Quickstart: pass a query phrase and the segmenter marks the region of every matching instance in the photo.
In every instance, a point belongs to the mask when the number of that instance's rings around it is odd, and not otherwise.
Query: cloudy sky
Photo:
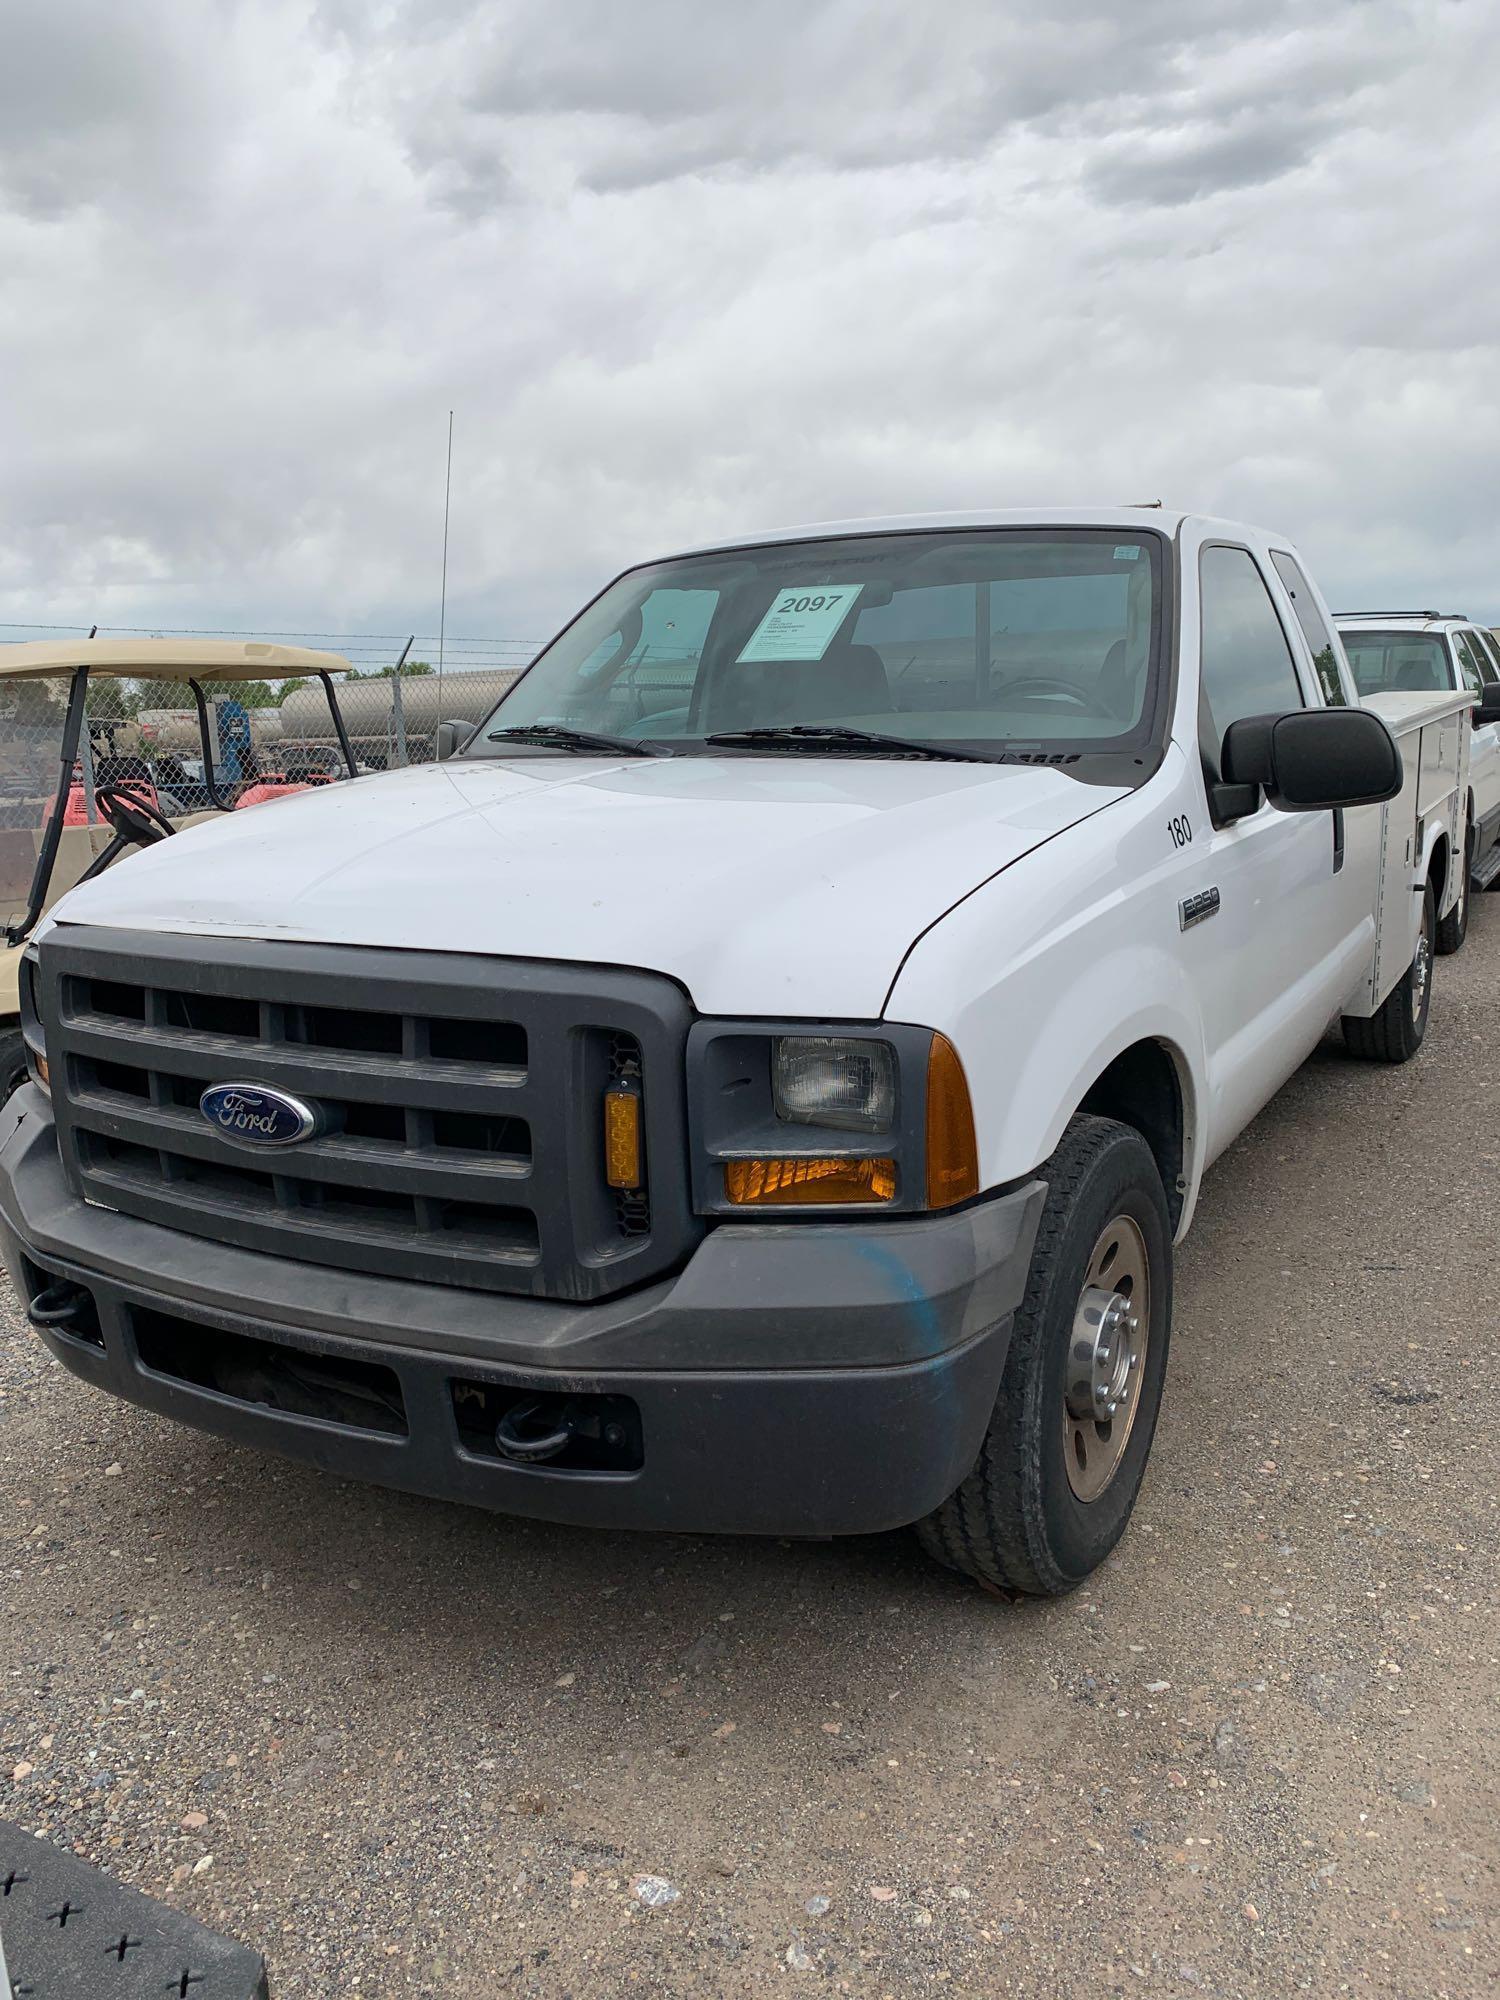
[[[0,621],[347,630],[436,628],[447,410],[456,410],[448,621],[455,632],[535,637],[624,561],[722,531],[891,510],[1152,499],[1260,520],[1293,535],[1338,605],[1444,602],[1500,622],[1500,8],[1491,0],[941,0],[629,0],[11,0],[0,72]]]

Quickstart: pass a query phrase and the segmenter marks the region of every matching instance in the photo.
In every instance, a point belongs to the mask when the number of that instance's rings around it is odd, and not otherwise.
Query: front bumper
[[[993,1407],[1045,1194],[1039,1181],[950,1216],[871,1223],[737,1223],[712,1230],[676,1276],[598,1303],[575,1305],[371,1277],[216,1244],[82,1202],[61,1171],[46,1095],[27,1085],[0,1114],[0,1250],[23,1301],[59,1278],[88,1290],[97,1320],[88,1340],[54,1327],[38,1330],[60,1362],[98,1387],[230,1440],[282,1452],[333,1473],[543,1519],[599,1526],[800,1535],[871,1532],[908,1524],[941,1503],[973,1466]],[[230,1394],[143,1361],[136,1330],[152,1315],[172,1320],[178,1340],[253,1340],[302,1359],[380,1364],[399,1384],[401,1434],[271,1406],[250,1391]],[[628,1398],[639,1414],[640,1464],[628,1471],[521,1465],[476,1448],[455,1417],[455,1382],[558,1395]]]

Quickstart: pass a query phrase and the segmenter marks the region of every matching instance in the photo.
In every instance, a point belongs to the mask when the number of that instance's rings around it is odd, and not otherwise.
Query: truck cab
[[[1172,1264],[1212,1163],[1333,1025],[1361,1057],[1406,1062],[1427,1032],[1433,930],[1455,903],[1470,694],[1397,692],[1362,706],[1321,598],[1290,541],[1247,526],[1153,509],[906,516],[742,537],[641,562],[603,587],[444,762],[324,787],[178,835],[58,902],[28,948],[21,1003],[32,1078],[0,1115],[0,1243],[40,1337],[79,1376],[177,1418],[341,1472],[543,1518],[617,1526],[820,1536],[914,1525],[938,1559],[987,1583],[1046,1595],[1074,1587],[1109,1553],[1134,1506],[1167,1376]]]
[[[1468,690],[1481,700],[1486,686],[1500,681],[1500,644],[1488,629],[1457,615],[1428,612],[1341,614],[1335,620],[1361,697],[1393,691]],[[1460,897],[1449,925],[1438,934],[1438,950],[1457,950],[1467,929],[1470,888],[1487,889],[1500,875],[1500,721],[1482,721],[1476,708],[1473,719],[1464,847],[1467,866]]]

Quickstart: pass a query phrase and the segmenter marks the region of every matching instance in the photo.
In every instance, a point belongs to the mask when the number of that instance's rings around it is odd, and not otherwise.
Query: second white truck
[[[1173,1262],[1210,1166],[1336,1022],[1357,1055],[1403,1062],[1427,1031],[1434,932],[1460,894],[1470,692],[1390,692],[1361,707],[1325,607],[1287,539],[1233,522],[1119,509],[926,517],[793,529],[643,562],[605,587],[446,762],[333,786],[172,838],[57,904],[29,948],[22,997],[32,1078],[0,1114],[0,1236],[14,1281],[49,1349],[81,1378],[175,1418],[345,1474],[573,1523],[794,1535],[916,1527],[934,1555],[984,1582],[1042,1594],[1076,1586],[1115,1545],[1139,1490],[1166,1382]]]
[[[1467,863],[1454,908],[1440,924],[1435,940],[1438,951],[1447,954],[1460,948],[1467,930],[1472,889],[1486,889],[1500,879],[1500,719],[1482,714],[1484,686],[1500,677],[1500,649],[1490,631],[1456,614],[1421,612],[1338,615],[1337,626],[1361,699],[1371,700],[1392,692],[1440,692],[1465,689],[1477,698],[1472,715],[1469,782],[1466,790],[1462,847]]]

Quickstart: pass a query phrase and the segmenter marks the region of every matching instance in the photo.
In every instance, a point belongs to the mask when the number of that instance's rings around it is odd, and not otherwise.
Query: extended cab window
[[[1284,712],[1306,705],[1287,640],[1261,572],[1247,550],[1217,544],[1204,549],[1200,560],[1202,745],[1205,761],[1216,776],[1224,733],[1234,721],[1253,715]]]
[[[1289,597],[1312,656],[1326,706],[1346,706],[1346,698],[1337,663],[1336,643],[1319,610],[1305,575],[1293,557],[1286,552],[1272,551],[1271,560]]]
[[[841,728],[984,755],[1078,758],[1140,752],[1157,735],[1166,545],[1154,530],[1029,527],[874,534],[760,545],[657,563],[619,577],[534,663],[481,728],[466,755],[515,755],[518,745],[500,732],[553,730],[622,738],[680,755],[723,754],[719,737],[753,731],[802,732],[780,748],[828,754],[827,730]]]
[[[1440,633],[1372,630],[1344,631],[1345,650],[1361,697],[1383,692],[1446,691],[1454,686],[1446,641]]]

